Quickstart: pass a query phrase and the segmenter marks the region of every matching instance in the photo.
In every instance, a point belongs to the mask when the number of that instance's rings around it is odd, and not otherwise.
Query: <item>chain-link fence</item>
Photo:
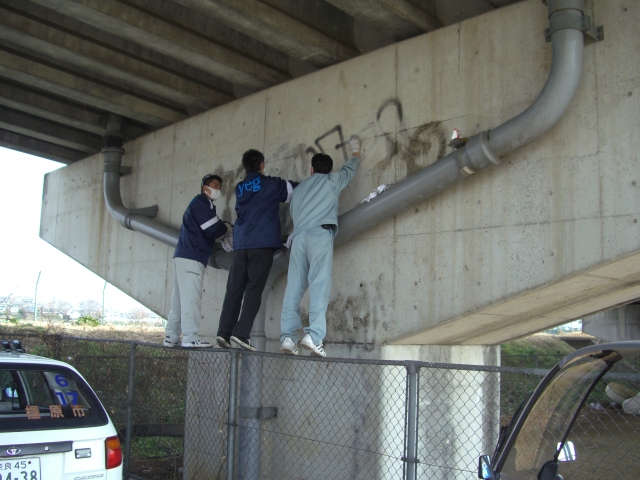
[[[509,368],[427,363],[297,357],[233,350],[223,351],[193,352],[190,358],[185,436],[185,479],[216,478],[271,479],[293,478],[396,479],[404,478],[467,479],[476,477],[478,455],[492,452],[497,442],[500,425],[508,422],[520,403],[538,383],[545,371]]]
[[[478,455],[493,453],[501,427],[508,423],[520,404],[536,386],[546,370],[425,363],[297,357],[232,350],[199,350],[170,349],[138,342],[93,340],[41,335],[22,338],[28,352],[66,361],[80,370],[101,399],[121,436],[125,451],[126,478],[161,479],[371,479],[476,479]],[[604,384],[594,390],[572,436],[579,452],[598,452],[603,462],[623,456],[628,460],[617,462],[633,472],[632,449],[614,456],[603,453],[602,435],[611,441],[622,435],[630,446],[640,445],[640,428],[634,415],[626,415],[607,398]],[[640,383],[629,373],[623,382],[631,391],[640,391]],[[570,478],[589,478],[581,472]]]

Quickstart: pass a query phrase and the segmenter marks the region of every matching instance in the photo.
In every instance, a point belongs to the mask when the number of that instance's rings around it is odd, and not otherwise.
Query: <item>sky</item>
[[[0,190],[0,304],[8,295],[34,297],[39,272],[41,272],[38,284],[38,304],[55,299],[69,302],[74,306],[85,300],[94,300],[102,304],[104,287],[105,308],[113,311],[126,312],[141,307],[139,303],[109,283],[105,288],[105,281],[39,237],[40,217],[44,175],[59,168],[64,168],[64,164],[0,147],[0,176],[2,183]]]

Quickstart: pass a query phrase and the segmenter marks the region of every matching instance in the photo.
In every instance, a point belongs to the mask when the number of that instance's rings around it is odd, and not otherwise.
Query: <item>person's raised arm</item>
[[[349,143],[352,155],[350,160],[346,162],[344,166],[337,172],[338,178],[338,188],[340,192],[351,182],[354,177],[360,162],[360,139],[354,135],[350,137]]]

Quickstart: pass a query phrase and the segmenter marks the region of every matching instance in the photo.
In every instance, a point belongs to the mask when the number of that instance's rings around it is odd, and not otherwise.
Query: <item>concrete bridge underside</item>
[[[635,133],[640,111],[640,3],[621,0],[594,0],[592,16],[606,31],[605,41],[585,43],[583,78],[569,110],[551,131],[503,159],[501,164],[477,174],[364,233],[336,249],[326,343],[329,354],[345,356],[434,359],[478,363],[495,363],[494,349],[474,346],[491,346],[640,298],[640,191],[638,173],[639,138]],[[186,205],[197,192],[201,175],[211,171],[224,177],[223,196],[217,203],[222,218],[235,221],[233,187],[243,176],[239,158],[248,147],[265,151],[267,173],[299,181],[307,177],[311,153],[322,150],[332,155],[338,169],[346,159],[341,143],[353,133],[363,138],[364,159],[353,183],[342,193],[340,213],[351,210],[379,184],[398,182],[449,153],[448,139],[454,127],[467,136],[495,127],[531,105],[546,81],[551,60],[550,44],[545,43],[546,8],[537,0],[528,0],[398,43],[223,105],[126,143],[124,162],[133,172],[120,180],[124,201],[131,209],[159,204],[158,220],[178,228]],[[102,157],[97,155],[47,175],[43,199],[41,237],[164,317],[169,313],[172,284],[172,248],[122,227],[108,215],[102,195]],[[210,338],[215,335],[228,272],[207,269],[201,334]],[[287,275],[274,285],[267,304],[266,332],[270,351],[278,348],[280,310]],[[282,207],[283,231],[291,231],[291,221]],[[465,351],[480,357],[477,362],[465,356]]]

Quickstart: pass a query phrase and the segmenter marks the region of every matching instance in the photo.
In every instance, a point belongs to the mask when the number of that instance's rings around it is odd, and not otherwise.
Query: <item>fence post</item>
[[[125,442],[124,463],[123,467],[124,478],[129,478],[129,471],[131,447],[132,427],[132,422],[134,398],[135,357],[137,345],[136,343],[130,343],[129,364],[129,376],[128,381],[127,404]]]
[[[415,480],[417,475],[417,465],[418,461],[417,456],[418,426],[418,393],[419,374],[420,366],[411,362],[406,365],[407,375],[407,383],[406,388],[407,396],[406,400],[405,441],[405,456],[401,458],[405,462],[404,473],[405,480]]]
[[[238,349],[230,349],[229,394],[228,420],[227,459],[227,480],[235,480],[234,470],[235,464],[235,444],[237,428],[238,427],[236,415],[237,415],[237,393],[238,371]]]

